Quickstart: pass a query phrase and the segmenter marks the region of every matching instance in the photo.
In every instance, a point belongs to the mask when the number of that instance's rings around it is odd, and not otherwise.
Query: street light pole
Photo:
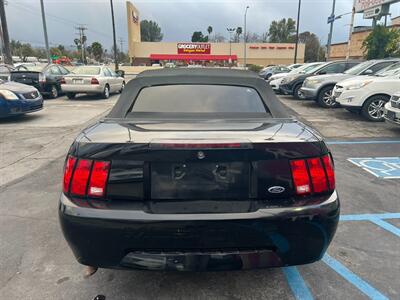
[[[227,30],[229,34],[230,51],[229,53],[230,57],[232,55],[231,50],[232,34],[235,30],[235,28],[227,28]]]
[[[329,60],[330,56],[331,47],[333,31],[333,28],[335,16],[335,8],[336,0],[333,0],[333,3],[331,17],[332,19],[330,25],[330,30],[328,38],[327,49],[327,60]]]
[[[299,28],[300,18],[301,4],[301,0],[299,0],[298,5],[298,11],[297,20],[296,37],[295,53],[294,58],[294,63],[297,63],[298,46],[299,40]]]
[[[43,0],[40,0],[41,9],[42,19],[44,35],[45,41],[46,53],[49,65],[51,62],[49,47],[48,38],[46,22],[44,9],[44,5]]]
[[[11,52],[10,47],[10,43],[9,38],[8,29],[5,11],[4,4],[4,0],[0,0],[0,16],[1,24],[2,34],[4,53],[4,63],[12,65],[13,64]]]
[[[117,50],[118,52],[117,47],[116,39],[115,28],[114,11],[113,4],[113,0],[110,0],[111,11],[112,19],[113,38],[114,55],[115,69],[116,72],[118,69]]]
[[[246,23],[247,11],[249,7],[250,6],[246,6],[244,17],[244,43],[243,41],[244,47],[244,69],[246,69],[247,64],[246,59],[247,61],[246,52]]]
[[[355,13],[355,8],[356,0],[354,0],[353,4],[351,20],[349,32],[349,36],[348,41],[346,55],[346,59],[348,59],[350,58],[351,42],[352,34],[354,25]]]

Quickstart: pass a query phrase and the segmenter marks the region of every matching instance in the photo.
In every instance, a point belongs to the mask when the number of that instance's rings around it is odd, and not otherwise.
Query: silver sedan
[[[69,99],[73,99],[78,93],[102,95],[100,96],[105,99],[109,98],[110,94],[120,92],[124,89],[125,81],[123,77],[116,73],[106,66],[79,66],[72,70],[72,72],[64,77],[61,81],[61,88],[66,94]]]

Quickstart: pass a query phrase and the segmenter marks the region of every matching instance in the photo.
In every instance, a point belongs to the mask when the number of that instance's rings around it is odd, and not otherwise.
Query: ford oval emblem
[[[269,188],[268,187],[268,192],[274,194],[279,194],[284,192],[285,190],[285,188],[281,186],[274,186]]]
[[[205,155],[203,151],[198,151],[197,156],[199,160],[200,158],[200,160],[205,158]]]

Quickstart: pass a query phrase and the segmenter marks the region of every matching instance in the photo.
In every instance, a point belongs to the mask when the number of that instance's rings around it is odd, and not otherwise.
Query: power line
[[[46,17],[47,17],[52,20],[52,21],[69,25],[75,25],[80,23],[78,22],[61,17],[60,16],[49,13],[45,13]],[[35,15],[39,15],[39,13],[35,7],[29,5],[23,4],[12,2],[14,3],[10,3],[13,7]],[[87,30],[91,32],[105,37],[111,38],[111,35],[93,29],[89,29]]]

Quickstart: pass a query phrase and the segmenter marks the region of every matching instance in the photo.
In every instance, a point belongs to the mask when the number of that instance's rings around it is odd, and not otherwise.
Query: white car
[[[309,63],[303,64],[299,67],[294,69],[292,69],[292,71],[288,73],[281,73],[273,75],[270,78],[267,82],[268,82],[273,90],[278,93],[280,92],[280,86],[282,82],[283,78],[284,78],[291,75],[300,73],[304,71],[306,71],[317,65],[322,63],[315,62],[317,63]]]
[[[340,103],[341,106],[352,112],[359,112],[368,120],[377,122],[384,121],[384,107],[394,93],[398,92],[400,85],[400,63],[397,63],[377,73],[376,76],[357,76],[337,83],[333,91],[333,96],[336,102]]]
[[[61,88],[66,94],[69,99],[74,99],[77,93],[102,95],[100,96],[105,99],[109,98],[110,94],[118,92],[121,93],[125,85],[125,81],[121,74],[122,73],[117,73],[105,66],[80,66],[75,68],[61,80]]]
[[[396,93],[398,94],[393,95],[390,101],[385,105],[384,110],[384,117],[386,121],[399,125],[400,125],[400,93]]]

